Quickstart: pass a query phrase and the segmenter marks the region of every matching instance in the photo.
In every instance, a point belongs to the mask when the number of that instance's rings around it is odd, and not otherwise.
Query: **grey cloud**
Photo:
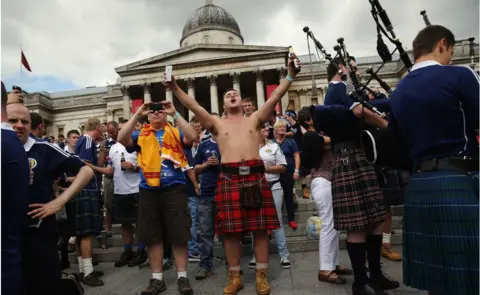
[[[52,75],[72,81],[80,87],[113,83],[116,78],[114,68],[137,60],[178,48],[184,24],[188,17],[206,1],[178,0],[174,1],[160,0],[85,0],[81,1],[71,0],[8,0],[2,2],[2,71],[5,76],[13,75],[19,68],[19,50],[22,43],[35,75]],[[337,37],[343,36],[352,55],[376,55],[376,32],[368,0],[300,0],[296,1],[274,0],[214,0],[215,4],[224,8],[234,16],[239,25],[246,44],[293,46],[298,53],[307,53],[307,47],[302,27],[308,25],[330,53]],[[410,48],[414,37],[424,24],[419,12],[426,9],[432,23],[442,24],[450,28],[458,39],[473,36],[479,38],[479,4],[477,0],[404,0],[400,1],[380,0],[392,21],[395,31],[406,48]]]

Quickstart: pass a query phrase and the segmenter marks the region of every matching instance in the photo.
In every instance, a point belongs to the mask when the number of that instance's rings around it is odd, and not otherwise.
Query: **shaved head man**
[[[8,122],[12,127],[17,136],[20,140],[22,144],[25,144],[28,139],[30,133],[31,127],[31,115],[29,110],[22,104],[17,103],[7,105],[6,109],[7,113],[7,118]]]

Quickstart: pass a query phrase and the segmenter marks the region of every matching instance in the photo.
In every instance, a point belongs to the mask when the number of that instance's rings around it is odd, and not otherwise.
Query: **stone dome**
[[[241,34],[240,29],[234,17],[223,8],[210,3],[213,1],[207,1],[207,4],[199,8],[189,17],[184,26],[182,37],[179,44],[182,44],[183,40],[189,36],[198,32],[211,30],[220,31],[225,31],[233,34],[239,37],[243,43],[243,37]]]

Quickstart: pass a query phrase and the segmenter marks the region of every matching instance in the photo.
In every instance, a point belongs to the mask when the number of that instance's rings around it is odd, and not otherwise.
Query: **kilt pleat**
[[[362,149],[348,149],[339,154],[335,154],[332,166],[332,195],[335,229],[347,231],[356,231],[363,230],[367,227],[384,221],[385,217],[385,209],[382,191],[379,186],[378,181],[374,167],[366,161],[365,155]]]
[[[410,179],[405,196],[404,213],[403,250],[404,254],[403,265],[404,283],[409,286],[441,295],[462,295],[479,294],[479,209],[478,172],[468,174],[451,171],[415,172]]]
[[[215,224],[215,230],[218,235],[225,233],[245,233],[260,230],[273,230],[280,227],[275,205],[270,187],[263,173],[252,174],[245,176],[226,174],[221,173],[218,179],[215,200],[216,209]],[[261,207],[257,209],[243,209],[240,200],[240,187],[243,183],[246,185],[254,183],[258,183],[261,189],[263,197],[263,203]],[[260,160],[252,160],[241,163],[234,163],[222,164],[222,166],[236,167],[243,166],[248,166],[253,167],[265,164]]]
[[[90,234],[93,235],[97,235],[101,233],[103,220],[101,212],[102,202],[100,196],[100,192],[97,190],[88,190],[84,189],[76,196],[75,200],[76,216],[75,220],[76,230],[76,235],[78,236]]]

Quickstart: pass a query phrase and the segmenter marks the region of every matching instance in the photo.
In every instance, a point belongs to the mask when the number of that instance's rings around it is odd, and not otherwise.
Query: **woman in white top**
[[[290,261],[288,260],[289,254],[283,224],[282,215],[283,191],[280,182],[280,174],[286,172],[287,168],[287,163],[284,155],[279,145],[276,143],[267,139],[269,133],[268,126],[263,125],[260,134],[260,148],[259,152],[265,166],[265,176],[270,185],[272,192],[275,205],[280,224],[280,228],[273,231],[276,243],[278,253],[281,258],[281,267],[287,269],[291,267]],[[254,257],[248,266],[252,268],[256,265],[255,259]]]

